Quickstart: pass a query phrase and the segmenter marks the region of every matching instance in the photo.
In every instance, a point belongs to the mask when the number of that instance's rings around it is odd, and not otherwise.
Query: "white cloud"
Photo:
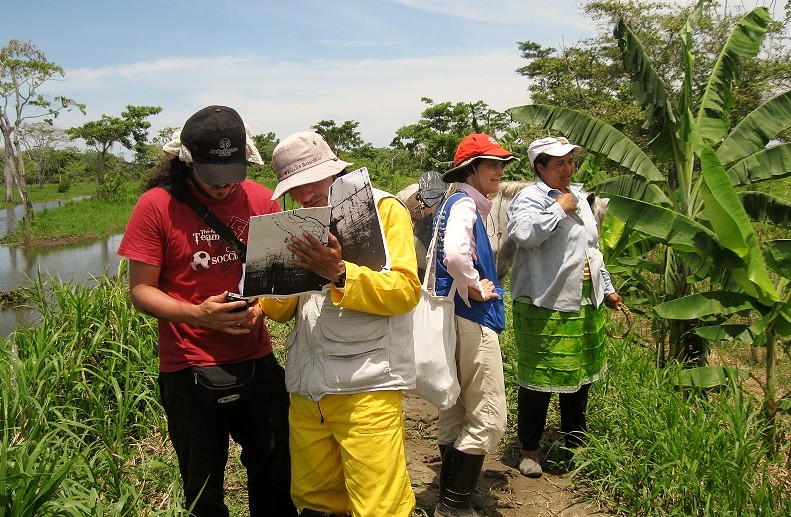
[[[183,59],[169,58],[114,67],[67,70],[66,81],[47,85],[52,94],[65,95],[87,104],[88,113],[84,117],[78,113],[63,114],[57,121],[60,127],[73,127],[97,119],[103,114],[119,115],[128,104],[162,106],[164,112],[152,118],[151,136],[162,127],[179,126],[195,111],[208,104],[224,104],[236,108],[257,134],[272,131],[280,138],[326,119],[341,123],[347,120],[358,121],[362,138],[378,146],[388,146],[399,127],[416,122],[425,106],[419,99],[426,96],[437,102],[472,102],[483,99],[492,109],[501,110],[528,102],[526,79],[516,74],[515,69],[522,65],[520,57],[511,49],[489,49],[476,54],[442,55],[398,59],[322,60],[300,63],[253,56],[206,59],[193,58]]]

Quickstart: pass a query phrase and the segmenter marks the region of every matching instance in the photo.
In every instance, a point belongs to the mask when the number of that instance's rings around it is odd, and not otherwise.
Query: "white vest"
[[[297,393],[316,402],[326,394],[347,394],[381,390],[410,390],[415,388],[415,363],[411,313],[392,316],[381,316],[339,307],[333,305],[328,285],[323,291],[300,296],[294,328],[287,338],[288,354],[285,367],[287,388],[290,393]],[[375,191],[376,203],[382,198],[381,191]]]

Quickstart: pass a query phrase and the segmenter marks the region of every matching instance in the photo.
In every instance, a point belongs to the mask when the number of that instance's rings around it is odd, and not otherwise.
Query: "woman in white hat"
[[[612,283],[599,248],[597,225],[581,185],[571,182],[575,169],[574,152],[581,149],[562,137],[547,137],[536,140],[529,145],[528,156],[537,176],[535,184],[522,190],[512,201],[507,210],[507,232],[518,245],[510,280],[513,303],[514,332],[518,353],[518,434],[522,447],[519,471],[527,477],[540,477],[543,473],[538,457],[539,443],[545,427],[551,393],[559,393],[562,430],[567,448],[580,447],[586,428],[585,415],[590,384],[599,378],[606,368],[603,303],[613,309],[619,308],[622,302]]]

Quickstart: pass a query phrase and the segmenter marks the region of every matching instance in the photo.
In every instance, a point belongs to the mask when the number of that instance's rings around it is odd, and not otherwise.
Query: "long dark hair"
[[[168,158],[167,156],[163,156],[156,168],[150,176],[146,184],[145,190],[157,187],[161,185],[172,184],[177,181],[183,181],[191,175],[191,167],[177,157],[173,158]]]

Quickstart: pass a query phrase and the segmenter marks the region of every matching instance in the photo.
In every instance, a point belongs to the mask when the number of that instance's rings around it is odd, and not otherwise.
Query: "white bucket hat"
[[[277,199],[295,187],[319,181],[339,173],[352,164],[341,160],[335,155],[321,135],[307,131],[293,134],[287,137],[275,147],[272,158],[274,167],[278,180],[272,199]]]

